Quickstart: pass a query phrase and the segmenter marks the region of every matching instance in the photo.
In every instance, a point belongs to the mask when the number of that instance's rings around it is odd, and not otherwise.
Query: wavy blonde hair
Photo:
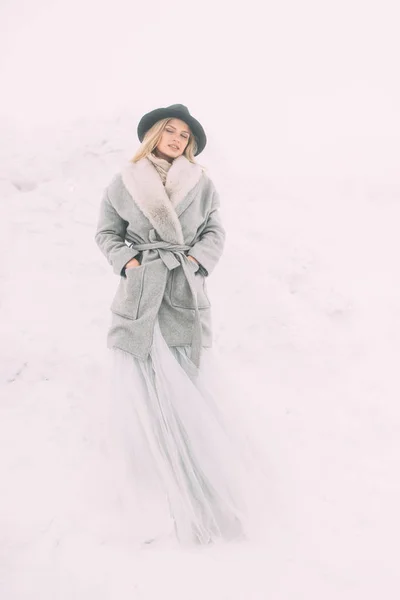
[[[147,131],[139,148],[135,154],[129,161],[135,163],[149,154],[156,148],[164,130],[167,124],[173,117],[165,118],[158,121]],[[189,161],[195,164],[200,164],[195,161],[195,157],[194,155],[197,149],[197,143],[195,138],[191,131],[190,132],[189,141],[183,153]],[[198,165],[205,171],[206,169],[203,165]]]

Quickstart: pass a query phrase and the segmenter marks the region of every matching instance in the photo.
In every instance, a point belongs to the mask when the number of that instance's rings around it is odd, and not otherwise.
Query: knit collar
[[[173,163],[172,163],[167,160],[157,156],[152,152],[147,155],[147,158],[151,161],[158,172],[161,178],[163,185],[165,185],[167,177],[168,172]]]

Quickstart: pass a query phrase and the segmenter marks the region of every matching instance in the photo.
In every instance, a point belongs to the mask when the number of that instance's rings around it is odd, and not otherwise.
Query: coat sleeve
[[[125,243],[125,234],[128,223],[121,217],[111,203],[108,194],[108,188],[106,188],[101,201],[96,232],[95,235],[95,241],[117,275],[123,275],[125,266],[128,261],[138,255],[140,252],[131,248]]]
[[[186,254],[194,257],[200,264],[198,271],[202,274],[206,276],[212,273],[222,254],[224,248],[226,236],[226,231],[222,224],[219,208],[220,208],[220,203],[219,195],[214,186],[213,192],[213,196],[211,208],[204,229],[201,234],[199,239]]]

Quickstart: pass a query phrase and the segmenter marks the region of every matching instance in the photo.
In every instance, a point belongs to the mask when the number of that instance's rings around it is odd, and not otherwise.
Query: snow
[[[271,6],[266,17],[259,6],[246,5],[246,13],[230,6],[231,27],[225,27],[227,6],[203,3],[193,22],[184,3],[135,5],[120,0],[110,5],[87,2],[4,3],[1,9],[2,101],[0,109],[1,284],[0,523],[0,593],[3,600],[153,599],[157,598],[231,600],[398,599],[400,590],[398,578],[400,421],[398,370],[400,331],[400,289],[398,278],[400,196],[399,163],[400,112],[398,79],[393,76],[399,49],[394,4],[339,3],[332,9],[311,2]],[[210,141],[199,162],[208,166],[219,190],[227,233],[226,251],[208,285],[213,304],[215,344],[246,391],[241,408],[264,455],[270,487],[266,535],[255,541],[188,550],[169,540],[143,548],[132,542],[128,497],[115,488],[113,455],[107,439],[107,380],[109,361],[105,338],[116,280],[93,240],[101,192],[118,168],[137,149],[136,122],[147,109],[183,101],[204,124]],[[173,39],[179,45],[170,61],[154,62]],[[172,60],[183,43],[182,62]]]

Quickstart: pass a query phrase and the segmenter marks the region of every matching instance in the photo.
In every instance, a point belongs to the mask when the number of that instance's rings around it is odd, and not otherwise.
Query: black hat
[[[188,124],[197,142],[197,149],[195,156],[201,153],[206,146],[207,140],[205,132],[202,126],[189,112],[188,108],[181,104],[175,104],[164,108],[159,108],[145,114],[141,119],[138,125],[137,131],[140,142],[142,142],[147,131],[158,121],[165,118],[179,118]]]

